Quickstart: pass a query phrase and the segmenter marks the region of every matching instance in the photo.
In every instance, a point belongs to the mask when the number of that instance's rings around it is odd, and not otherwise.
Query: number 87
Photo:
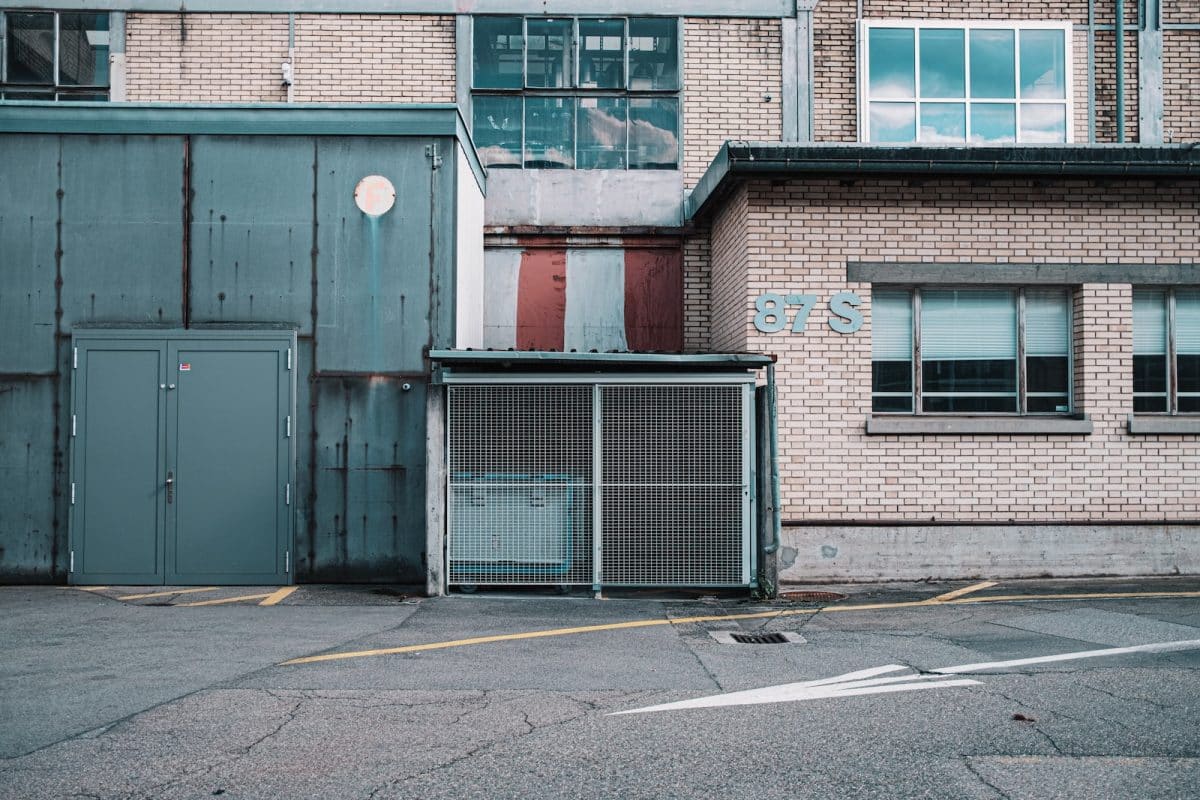
[[[802,332],[808,317],[817,300],[817,296],[793,294],[785,296],[768,292],[758,297],[755,302],[757,312],[754,318],[754,324],[757,330],[764,333],[777,333],[787,326],[785,308],[798,306],[791,329],[793,333]]]

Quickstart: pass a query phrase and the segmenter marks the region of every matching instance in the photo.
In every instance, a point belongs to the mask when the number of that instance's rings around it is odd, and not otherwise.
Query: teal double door
[[[295,336],[289,331],[127,331],[91,330],[75,332],[72,352],[70,581],[76,584],[290,584],[294,494]]]

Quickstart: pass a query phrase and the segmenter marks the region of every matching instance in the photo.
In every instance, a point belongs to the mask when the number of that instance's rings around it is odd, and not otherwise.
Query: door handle
[[[170,505],[173,501],[173,488],[174,480],[172,471],[169,471],[165,482],[166,492],[166,502]]]

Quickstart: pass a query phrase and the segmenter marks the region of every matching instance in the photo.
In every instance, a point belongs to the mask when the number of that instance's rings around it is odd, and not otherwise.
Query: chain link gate
[[[447,581],[450,586],[505,585],[750,586],[752,582],[753,382],[745,377],[719,382],[693,378],[599,382],[596,376],[564,383],[560,377],[541,377],[542,383],[461,382],[448,385],[448,490]]]

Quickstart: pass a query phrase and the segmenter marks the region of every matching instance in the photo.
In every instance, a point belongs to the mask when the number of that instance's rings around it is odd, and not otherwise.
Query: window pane
[[[675,19],[645,18],[630,18],[629,23],[629,67],[630,71],[629,86],[630,90],[669,90],[678,88],[678,46]]]
[[[573,85],[572,52],[572,21],[568,19],[528,19],[527,70],[526,85],[535,88],[564,88]]]
[[[1015,141],[1016,127],[1015,106],[1011,104],[971,104],[971,124],[972,130],[971,141],[981,143],[999,143]]]
[[[924,405],[926,411],[1016,411],[1016,337],[1017,327],[1015,293],[1008,290],[927,290],[922,293],[922,358]],[[951,394],[939,398],[936,393]],[[979,394],[1000,396],[969,396]]]
[[[521,167],[521,155],[522,98],[505,96],[474,96],[473,101],[473,138],[481,160],[487,167]]]
[[[625,168],[627,119],[626,100],[622,97],[603,98],[591,97],[579,98],[577,169],[621,169]]]
[[[1176,326],[1176,345],[1178,376],[1178,410],[1182,413],[1192,413],[1200,410],[1197,406],[1200,397],[1184,397],[1185,393],[1200,393],[1200,290],[1190,289],[1178,289],[1175,294],[1176,298],[1175,322]]]
[[[901,361],[878,360],[872,361],[873,383],[873,391],[877,393],[891,394],[896,393],[911,393],[913,372],[911,358]]]
[[[910,98],[915,96],[915,78],[914,74],[915,56],[914,31],[910,28],[870,28],[869,33],[869,95],[874,98],[885,98],[889,97]]]
[[[574,164],[575,98],[537,97],[526,97],[525,102],[525,166],[529,168],[572,168]]]
[[[60,101],[86,102],[105,101],[109,98],[106,94],[91,92],[80,93],[76,92],[59,92],[56,98]]]
[[[1070,335],[1069,327],[1068,292],[1063,289],[1026,289],[1025,294],[1026,334],[1026,355],[1031,356],[1068,356]]]
[[[910,292],[906,289],[873,289],[871,299],[871,316],[872,356],[873,360],[888,360],[909,361],[912,356],[912,310]]]
[[[1164,290],[1134,288],[1133,293],[1133,372],[1134,412],[1167,412],[1167,335],[1166,294]]]
[[[579,56],[579,86],[589,88],[624,88],[624,20],[579,20],[580,45]]]
[[[965,84],[965,62],[964,31],[960,29],[948,29],[935,28],[920,30],[920,54],[921,93],[922,97],[943,98],[964,98]]]
[[[1011,30],[978,29],[970,31],[970,46],[971,94],[973,98],[1015,98],[1015,32]]]
[[[679,157],[678,132],[678,102],[676,98],[648,98],[629,100],[629,115],[630,123],[629,138],[630,142],[629,165],[630,169],[676,169]]]
[[[915,103],[886,103],[872,102],[870,105],[869,136],[871,142],[913,142],[916,137],[916,122]]]
[[[877,396],[873,396],[872,411],[878,413],[912,413],[913,409],[911,396]]]
[[[53,90],[25,91],[26,90],[16,91],[9,89],[4,92],[3,96],[5,100],[22,101],[52,101],[56,98]]]
[[[7,13],[6,53],[7,63],[7,82],[21,84],[54,84],[54,30],[53,13]]]
[[[59,50],[60,72],[59,82],[64,85],[105,86],[109,85],[109,19],[107,14],[75,13],[61,13]]]
[[[523,84],[523,20],[519,17],[476,17],[474,23],[474,86],[480,88],[521,88]]]
[[[1036,98],[1066,99],[1066,69],[1065,36],[1063,30],[1021,30],[1020,35],[1020,45],[1021,97],[1025,99]]]
[[[1042,104],[1022,104],[1021,109],[1020,141],[1035,143],[1060,143],[1066,141],[1066,106],[1062,104]]]
[[[921,103],[921,120],[920,141],[937,143],[956,142],[964,142],[966,138],[966,104],[956,103]]]

